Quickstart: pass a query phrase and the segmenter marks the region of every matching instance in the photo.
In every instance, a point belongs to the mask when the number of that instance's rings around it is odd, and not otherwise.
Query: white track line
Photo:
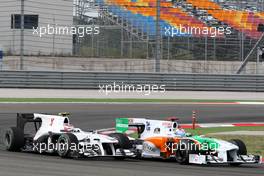
[[[236,103],[247,105],[264,105],[264,102],[238,102]]]

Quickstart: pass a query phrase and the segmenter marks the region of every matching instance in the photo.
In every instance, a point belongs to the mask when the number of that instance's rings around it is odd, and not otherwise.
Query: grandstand
[[[153,28],[155,23],[156,13],[156,2],[152,0],[141,0],[137,1],[125,0],[109,0],[104,2],[108,5],[108,10],[115,15],[124,19],[135,27],[142,29],[142,32],[146,33],[151,36],[156,34],[155,28]],[[161,3],[160,25],[162,30],[162,35],[165,35],[165,28],[174,27],[179,29],[180,25],[186,27],[194,27],[201,28],[206,27],[211,28],[205,24],[187,13],[182,9],[178,7],[174,7],[174,3],[163,1]],[[177,36],[186,36],[190,34],[181,32],[177,31],[179,32],[174,35]],[[193,36],[201,36],[195,34]]]
[[[163,58],[177,58],[177,53],[184,53],[188,58],[193,59],[233,60],[242,60],[251,49],[262,34],[257,30],[259,24],[264,24],[264,14],[262,6],[254,1],[250,1],[198,0],[161,0],[160,23],[161,33],[163,40]],[[154,43],[156,16],[156,0],[97,0],[101,9],[100,14],[106,19],[110,19],[112,24],[116,24],[122,28],[136,39],[150,43]],[[208,28],[208,34],[185,33],[180,31],[180,26],[187,27],[204,28]],[[213,37],[210,32],[212,27],[219,28],[225,28],[230,27],[232,33]],[[166,35],[166,29],[175,28],[176,32],[174,36]],[[176,54],[172,51],[166,52],[168,48],[175,48]],[[165,47],[167,41],[171,42]]]
[[[45,2],[40,0],[34,1],[25,1],[25,15],[38,15],[38,26],[44,26],[48,24],[61,26],[91,26],[98,25],[100,28],[100,35],[87,35],[83,37],[73,36],[63,36],[51,35],[41,38],[32,35],[32,29],[25,29],[25,55],[54,55],[58,56],[69,55],[87,57],[110,58],[120,58],[151,59],[155,57],[156,37],[156,12],[157,8],[156,0],[75,0],[73,5],[72,0],[68,0],[66,5],[63,0],[55,1],[58,6],[53,6],[52,0]],[[252,49],[262,35],[258,30],[259,24],[264,24],[264,1],[246,0],[160,0],[160,18],[159,22],[161,31],[161,51],[162,59],[171,60],[187,60],[242,61]],[[7,6],[7,10],[1,10],[2,31],[6,31],[0,36],[5,53],[15,54],[19,54],[20,29],[10,29],[11,15],[19,16],[16,11],[20,12],[20,5],[18,1],[12,0],[12,4],[8,4],[7,1],[0,3],[1,8]],[[215,29],[219,30],[226,29],[230,29],[230,33],[226,31],[222,34],[215,34]],[[203,29],[207,29],[206,33]]]
[[[174,3],[163,0],[161,2],[161,19],[160,23],[162,30],[167,26],[172,26],[178,29],[180,25],[190,27],[196,27],[201,28],[206,27],[210,28],[210,21],[217,21],[218,27],[222,25],[227,25],[233,28],[234,31],[238,31],[243,32],[247,36],[254,39],[258,39],[261,35],[257,30],[258,25],[264,23],[264,12],[252,12],[243,10],[239,10],[225,9],[218,4],[212,1],[208,0],[199,1],[195,0],[189,0],[183,1],[179,6],[179,3],[176,3],[177,7]],[[104,0],[99,2],[106,4],[108,7],[108,11],[119,17],[124,18],[126,22],[132,23],[133,26],[141,29],[149,35],[155,35],[155,29],[151,27],[155,23],[156,11],[156,2],[152,0]],[[201,20],[200,16],[211,16],[212,18],[207,23]]]
[[[240,10],[227,9],[223,9],[220,5],[209,0],[205,0],[201,2],[200,2],[196,0],[186,0],[188,4],[189,3],[193,5],[192,6],[197,8],[201,10],[206,10],[206,12],[210,15],[211,15],[220,22],[224,23],[230,26],[235,30],[237,30],[244,33],[249,37],[256,39],[258,39],[261,35],[261,33],[257,31],[258,25],[264,23],[264,19],[262,18],[263,12],[256,13],[248,11]]]

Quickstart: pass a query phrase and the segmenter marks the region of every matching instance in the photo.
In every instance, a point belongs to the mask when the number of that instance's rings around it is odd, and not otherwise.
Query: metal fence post
[[[160,0],[157,0],[156,3],[156,47],[155,64],[155,72],[160,72],[160,67],[161,51],[161,40],[160,23]]]
[[[24,55],[24,0],[21,0],[21,24],[20,29],[21,27],[20,34],[20,70],[23,70],[24,68],[24,62],[23,64],[24,58],[23,59]]]

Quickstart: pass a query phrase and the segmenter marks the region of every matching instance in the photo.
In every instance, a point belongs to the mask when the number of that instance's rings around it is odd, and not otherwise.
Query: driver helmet
[[[175,135],[181,137],[185,137],[186,135],[186,133],[184,129],[179,126],[177,130],[175,131]]]

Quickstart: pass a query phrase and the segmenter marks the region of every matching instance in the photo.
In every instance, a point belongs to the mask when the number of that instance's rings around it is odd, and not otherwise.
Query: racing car
[[[34,113],[23,114],[17,113],[17,126],[9,128],[4,132],[4,145],[8,151],[18,151],[31,152],[55,154],[65,158],[95,157],[100,156],[112,156],[117,159],[123,159],[134,156],[134,152],[130,149],[129,140],[124,134],[119,133],[115,133],[108,135],[103,135],[96,132],[98,131],[91,131],[85,132],[79,128],[75,128],[70,122],[68,113],[61,113],[58,115],[50,115]],[[30,126],[34,129],[29,130]]]
[[[246,163],[246,164],[261,163],[262,157],[258,155],[247,154],[247,148],[243,141],[236,139],[228,141],[202,136],[187,134],[183,130],[178,123],[176,119],[166,120],[154,120],[142,118],[116,118],[116,131],[118,132],[130,134],[132,138],[132,142],[135,148],[138,152],[140,158],[157,158],[170,159],[172,158],[181,164],[227,164],[235,166]]]

